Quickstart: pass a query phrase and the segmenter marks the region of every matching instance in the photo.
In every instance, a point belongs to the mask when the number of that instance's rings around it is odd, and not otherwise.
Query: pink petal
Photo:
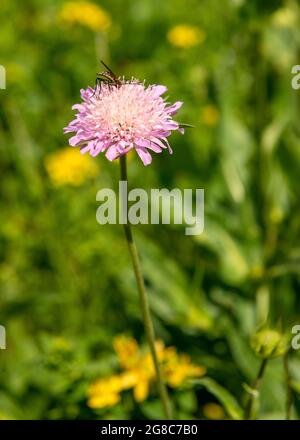
[[[168,141],[166,138],[162,138],[164,142],[165,140],[166,143],[170,154],[173,154],[173,150],[172,150]]]
[[[161,153],[162,152],[162,148],[161,148],[157,145],[156,144],[151,142],[147,148],[157,153]]]
[[[116,144],[118,152],[122,154],[125,150],[126,152],[126,148],[128,144],[126,141],[122,140]]]
[[[161,147],[154,143],[149,140],[145,139],[140,139],[136,141],[136,145],[139,147],[147,148],[157,153],[161,153],[162,149]]]
[[[69,124],[68,126],[64,128],[64,133],[67,133],[76,131],[76,128],[73,127]]]
[[[72,137],[69,140],[69,144],[72,146],[76,146],[83,141],[82,135],[76,135]]]
[[[81,147],[80,149],[80,153],[83,154],[87,153],[90,149],[89,143],[86,145]]]
[[[141,147],[148,148],[150,144],[150,141],[146,139],[139,139],[135,142],[137,146]]]
[[[154,143],[158,145],[162,148],[164,149],[168,147],[159,139],[155,137],[151,137],[152,144],[153,143]]]
[[[85,101],[89,100],[92,95],[93,95],[94,91],[91,87],[86,88],[88,89],[82,89],[80,90],[81,98]]]
[[[108,160],[112,161],[116,159],[116,158],[120,156],[120,154],[117,149],[116,145],[113,145],[109,147],[105,155],[106,156]]]
[[[102,143],[97,143],[96,139],[95,141],[92,141],[91,144],[90,152],[91,156],[95,157],[96,156],[102,151]]]
[[[175,121],[169,121],[163,124],[163,128],[169,130],[175,130],[179,128],[179,124]]]
[[[165,93],[167,91],[167,87],[166,86],[158,85],[157,86],[153,86],[152,90],[153,94],[153,96],[158,97]]]
[[[166,108],[166,112],[170,115],[174,115],[183,104],[183,102],[179,101],[176,102],[172,105],[170,107]]]
[[[152,162],[152,158],[150,154],[146,149],[142,148],[136,148],[136,150],[143,163],[146,167],[148,165]]]
[[[86,109],[85,105],[81,104],[74,104],[72,107],[73,111],[74,110],[82,111]]]

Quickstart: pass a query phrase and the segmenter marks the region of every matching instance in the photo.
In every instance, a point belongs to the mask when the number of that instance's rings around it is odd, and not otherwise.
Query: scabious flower
[[[59,18],[62,23],[70,25],[79,24],[84,26],[94,31],[106,31],[111,25],[111,19],[108,13],[99,6],[91,2],[85,1],[71,1],[63,4],[63,5],[59,12]]]
[[[142,402],[148,397],[151,386],[155,380],[155,371],[152,359],[149,351],[144,352],[138,345],[135,339],[120,334],[114,341],[114,347],[119,359],[120,366],[123,370],[118,374],[114,374],[109,377],[99,379],[91,384],[87,392],[88,396],[88,405],[92,408],[105,408],[113,406],[120,402],[122,391],[132,389],[134,398],[138,402]],[[179,387],[189,378],[198,377],[204,375],[206,371],[204,367],[193,364],[189,356],[178,354],[175,347],[165,347],[161,341],[155,341],[157,355],[161,365],[163,378],[170,387],[175,388]]]
[[[133,79],[129,81],[121,78],[121,85],[100,84],[95,91],[90,87],[85,90],[81,90],[82,103],[74,105],[73,109],[77,110],[76,118],[64,129],[65,133],[72,132],[77,133],[68,141],[72,147],[80,146],[82,154],[89,152],[91,156],[95,156],[104,151],[107,158],[112,161],[134,149],[142,160],[145,166],[150,164],[152,160],[150,152],[161,153],[163,149],[168,149],[172,153],[167,137],[174,131],[184,132],[179,123],[171,119],[183,103],[179,101],[170,106],[162,96],[166,92],[167,88],[161,85],[152,85],[148,86]]]
[[[168,41],[174,46],[185,49],[190,48],[202,43],[205,40],[206,36],[205,32],[201,29],[195,26],[188,25],[184,24],[180,24],[173,27],[168,31],[167,36]]]
[[[61,186],[69,184],[73,186],[80,186],[88,177],[95,177],[99,171],[98,166],[87,156],[83,158],[77,150],[72,150],[69,148],[65,148],[61,150],[53,153],[46,157],[45,162],[45,167],[51,180],[55,186]]]

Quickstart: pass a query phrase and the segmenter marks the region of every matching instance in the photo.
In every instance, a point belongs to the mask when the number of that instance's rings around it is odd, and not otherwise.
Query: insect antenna
[[[115,75],[109,67],[105,64],[103,60],[100,60],[101,63],[114,77]]]

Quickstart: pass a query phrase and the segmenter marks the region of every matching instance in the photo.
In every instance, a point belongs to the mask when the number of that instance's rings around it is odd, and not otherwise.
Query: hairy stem
[[[155,370],[157,385],[166,420],[171,418],[171,416],[168,395],[162,376],[158,358],[155,346],[155,336],[150,311],[148,298],[146,290],[139,257],[137,249],[133,237],[131,227],[126,217],[126,222],[124,225],[125,234],[131,258],[137,286],[139,294],[143,317],[144,325]],[[127,182],[127,177],[126,154],[120,157],[121,176],[121,180]]]

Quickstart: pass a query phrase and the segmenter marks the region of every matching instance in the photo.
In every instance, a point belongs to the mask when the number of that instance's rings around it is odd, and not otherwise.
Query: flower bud
[[[252,337],[251,342],[251,346],[257,355],[265,359],[283,356],[287,350],[288,344],[287,336],[282,334],[276,330],[266,328],[259,331]]]

